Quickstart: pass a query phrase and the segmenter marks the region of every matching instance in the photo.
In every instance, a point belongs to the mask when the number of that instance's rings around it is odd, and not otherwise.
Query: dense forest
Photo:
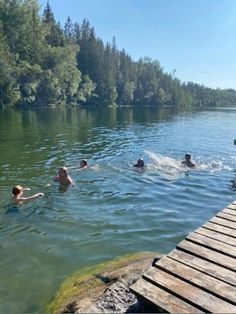
[[[45,7],[41,16],[38,0],[0,0],[0,106],[35,105],[39,106],[50,105],[95,105],[99,106],[120,105],[139,105],[172,106],[178,108],[187,108],[195,106],[231,106],[236,104],[236,91],[231,89],[213,89],[190,82],[183,83],[175,77],[174,73],[166,73],[158,61],[145,57],[135,62],[124,50],[118,51],[114,37],[111,43],[104,43],[96,34],[94,29],[86,18],[81,23],[73,22],[69,16],[64,26],[56,21],[49,3]]]

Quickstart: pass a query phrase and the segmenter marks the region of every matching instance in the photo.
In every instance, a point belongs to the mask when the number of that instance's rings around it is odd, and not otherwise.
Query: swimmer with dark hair
[[[181,162],[181,165],[184,166],[191,168],[195,168],[195,164],[191,161],[191,155],[189,154],[185,154],[185,160]]]
[[[81,160],[80,165],[80,169],[83,169],[88,167],[88,163],[86,159],[82,159],[84,160]]]
[[[236,178],[232,179],[234,180],[230,180],[232,184],[232,188],[236,188]]]
[[[144,163],[143,159],[138,159],[136,164],[133,165],[133,167],[139,168],[143,168],[144,167]]]

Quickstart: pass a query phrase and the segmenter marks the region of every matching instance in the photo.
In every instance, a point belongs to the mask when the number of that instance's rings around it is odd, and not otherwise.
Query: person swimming
[[[133,167],[139,168],[143,168],[144,167],[144,163],[143,159],[138,159],[136,164],[133,165]]]
[[[236,188],[236,178],[235,178],[231,180],[230,180],[232,184],[232,188]]]
[[[58,170],[58,174],[54,179],[54,181],[58,182],[62,185],[67,186],[74,183],[73,182],[73,181],[70,176],[69,176],[67,167],[60,167]]]
[[[36,199],[44,195],[43,193],[37,193],[31,196],[27,197],[23,197],[23,192],[27,190],[31,190],[28,188],[24,188],[20,185],[17,185],[12,188],[12,201],[16,203],[18,203],[22,202]]]
[[[185,154],[185,160],[181,162],[181,165],[191,168],[194,168],[195,166],[195,165],[191,160],[191,155],[189,154]]]
[[[87,168],[88,167],[88,163],[86,159],[84,159],[80,161],[80,169]]]

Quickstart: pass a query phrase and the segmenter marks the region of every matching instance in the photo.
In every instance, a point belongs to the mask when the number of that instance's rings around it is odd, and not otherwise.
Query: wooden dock
[[[173,251],[166,256],[157,261],[140,279],[131,286],[131,291],[136,294],[138,298],[151,304],[157,312],[182,313],[197,313],[201,312],[218,313],[236,313],[236,200],[218,213],[206,223],[187,236],[183,241],[179,243]]]

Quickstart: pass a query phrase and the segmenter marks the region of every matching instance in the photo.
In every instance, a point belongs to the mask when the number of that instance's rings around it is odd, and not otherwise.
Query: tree
[[[51,8],[49,4],[49,2],[47,2],[47,4],[44,10],[42,20],[44,28],[45,36],[46,43],[52,46],[64,46],[65,42],[65,39],[63,35],[63,31],[61,29],[60,24],[56,22]]]
[[[135,106],[150,105],[160,107],[167,105],[176,108],[186,109],[192,107],[226,105],[236,105],[236,91],[231,89],[223,90],[219,89],[215,90],[204,86],[189,82],[183,83],[175,77],[176,71],[169,73],[164,72],[157,60],[153,60],[147,57],[139,59],[136,63],[124,50],[118,51],[115,36],[110,43],[105,43],[98,37],[87,19],[82,20],[82,24],[73,23],[69,16],[63,28],[55,19],[48,1],[41,18],[39,11],[39,5],[38,0],[0,0],[0,105],[5,106],[25,104],[44,105],[52,103],[60,105],[65,104],[95,103],[99,105],[125,105],[130,104]]]
[[[47,98],[50,103],[57,103],[76,102],[78,95],[78,90],[81,80],[81,72],[77,69],[76,58],[76,54],[78,50],[78,47],[73,45],[68,45],[64,47],[52,47],[50,46],[45,48],[43,61],[42,65],[43,71],[43,78],[40,83],[38,96],[37,101],[41,103],[42,102],[47,102]]]
[[[70,17],[68,17],[65,23],[64,30],[64,34],[67,40],[68,41],[66,42],[70,44],[75,43],[75,39],[74,35],[75,33],[74,26]]]
[[[18,86],[15,75],[14,70],[14,62],[11,55],[9,51],[10,50],[5,37],[4,36],[3,31],[2,24],[0,21],[0,106],[12,106],[16,104],[20,98],[19,86]]]

